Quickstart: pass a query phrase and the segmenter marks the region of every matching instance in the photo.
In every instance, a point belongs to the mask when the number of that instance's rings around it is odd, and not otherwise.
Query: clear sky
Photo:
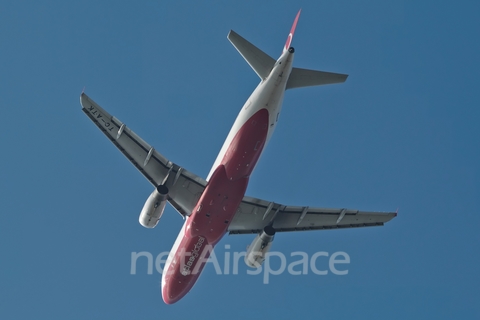
[[[0,8],[0,109],[2,165],[0,169],[1,214],[0,219],[0,319],[24,318],[83,319],[97,318],[136,319],[248,318],[357,319],[453,318],[474,319],[480,318],[479,293],[480,117],[478,98],[480,5],[473,1],[448,2],[430,1],[293,1],[139,1],[135,4],[127,1],[1,1]],[[246,194],[284,204],[386,211],[399,210],[399,216],[381,228],[277,234],[272,249],[289,256],[291,252],[346,252],[350,258],[347,275],[294,275],[284,272],[263,285],[263,276],[247,275],[247,267],[240,262],[238,275],[217,275],[209,264],[191,292],[176,305],[166,306],[161,298],[159,273],[147,274],[147,260],[138,260],[136,275],[131,274],[131,252],[149,252],[154,256],[170,250],[183,221],[169,206],[156,229],[148,230],[138,225],[138,214],[153,188],[81,111],[79,96],[84,86],[87,94],[171,160],[205,178],[239,110],[260,80],[225,38],[231,28],[277,59],[298,9],[303,8],[292,45],[296,48],[294,66],[350,74],[345,84],[287,91],[278,127],[252,177]],[[222,266],[226,252],[244,251],[254,235],[226,236],[215,251]],[[317,259],[318,269],[329,267],[326,257]]]

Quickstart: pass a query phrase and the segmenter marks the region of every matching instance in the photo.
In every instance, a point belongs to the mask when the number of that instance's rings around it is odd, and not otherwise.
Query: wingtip
[[[84,108],[83,103],[84,98],[85,100],[86,95],[84,91],[85,91],[85,87],[84,87],[80,95],[80,103],[82,107],[83,108]]]
[[[234,30],[230,30],[227,35],[227,39],[229,39],[229,40],[236,35],[238,35]]]

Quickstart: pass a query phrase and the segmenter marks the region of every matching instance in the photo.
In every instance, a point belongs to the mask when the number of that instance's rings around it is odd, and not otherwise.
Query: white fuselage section
[[[273,133],[280,114],[287,81],[291,72],[294,53],[290,53],[287,49],[281,56],[275,64],[269,76],[265,79],[261,81],[244,105],[237,117],[218,155],[206,179],[208,181],[215,170],[221,162],[234,137],[240,129],[250,118],[250,117],[263,108],[267,109],[269,114],[269,124],[267,138],[265,147]]]
[[[214,184],[218,183],[212,175],[214,175],[218,167],[223,166],[222,162],[234,139],[249,120],[264,109],[268,110],[268,123],[263,124],[268,126],[266,138],[261,152],[263,152],[265,146],[273,133],[280,114],[282,103],[287,82],[292,69],[293,53],[286,50],[277,61],[274,66],[268,77],[261,81],[244,105],[236,119],[216,160],[207,178],[209,184],[202,197],[207,193],[210,183]],[[187,218],[173,246],[165,265],[162,277],[162,294],[166,303],[173,303],[179,299],[188,292],[198,278],[199,274],[187,282],[176,283],[174,279],[169,283],[166,278],[173,274],[169,279],[182,278],[182,275],[174,271],[177,260],[186,252],[190,239],[196,240],[204,237],[192,237],[192,224],[195,220],[199,209],[197,208],[196,212]],[[229,194],[230,198],[238,197],[239,201],[243,198],[245,189],[241,194]],[[220,238],[225,234],[228,225],[223,224],[223,219],[220,223],[224,225]],[[215,245],[217,241],[213,241],[212,245]],[[248,176],[244,180],[248,182]],[[234,207],[233,214],[237,210]]]

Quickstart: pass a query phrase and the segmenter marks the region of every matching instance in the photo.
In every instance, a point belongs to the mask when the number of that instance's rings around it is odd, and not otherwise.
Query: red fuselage
[[[221,163],[215,170],[209,181],[207,186],[192,214],[188,219],[183,230],[183,237],[171,263],[166,271],[162,293],[165,303],[174,303],[183,297],[190,290],[197,280],[214,245],[226,234],[228,226],[234,215],[245,193],[250,174],[259,158],[266,141],[268,130],[269,114],[267,109],[262,109],[257,112],[246,122],[236,134],[225,154]]]
[[[288,77],[291,71],[291,66],[293,59],[293,52],[285,51],[275,65],[267,78],[262,80],[245,104],[238,116],[207,178],[208,182],[205,189],[193,210],[192,214],[188,217],[175,242],[165,266],[162,278],[162,295],[165,302],[169,304],[175,303],[188,293],[197,280],[213,248],[226,233],[231,222],[245,194],[250,176],[267,142],[273,133],[279,116]]]

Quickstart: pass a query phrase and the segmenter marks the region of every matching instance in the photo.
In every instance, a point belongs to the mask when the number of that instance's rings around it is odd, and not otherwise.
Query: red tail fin
[[[284,47],[283,52],[287,51],[290,47],[293,37],[298,20],[301,12],[301,9],[300,9],[296,16],[296,17],[291,28],[290,32],[288,36]]]

